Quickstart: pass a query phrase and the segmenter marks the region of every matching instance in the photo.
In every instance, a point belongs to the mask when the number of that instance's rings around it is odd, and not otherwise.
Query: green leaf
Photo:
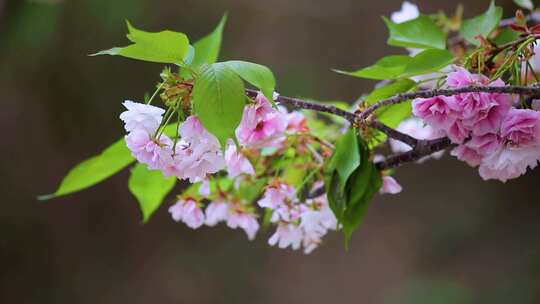
[[[358,148],[357,135],[355,129],[351,128],[337,141],[333,155],[328,165],[328,169],[331,171],[336,171],[340,179],[340,185],[344,187],[349,177],[360,164],[360,157]]]
[[[358,165],[348,176],[345,182],[345,186],[342,185],[342,178],[340,177],[336,167],[332,165],[332,159],[328,167],[331,170],[326,174],[325,183],[329,205],[342,227],[347,245],[353,233],[363,221],[370,201],[379,190],[382,183],[380,174],[373,163],[370,160],[370,151],[363,139],[356,136],[354,131],[356,146],[356,151],[359,158]],[[336,151],[338,149],[336,144]]]
[[[347,200],[343,185],[340,182],[340,178],[335,170],[328,173],[325,177],[325,187],[330,208],[333,212],[339,222],[341,222],[343,217],[344,212],[346,207],[346,202]]]
[[[500,46],[501,45],[514,41],[519,38],[521,33],[513,30],[509,27],[505,27],[500,30],[496,37],[492,40],[495,44]]]
[[[345,235],[346,245],[350,240],[353,233],[363,221],[368,210],[369,204],[374,196],[380,189],[382,185],[382,179],[380,174],[376,169],[373,163],[366,159],[363,166],[360,167],[351,178],[349,182],[350,186],[347,187],[349,191],[349,201],[345,210],[342,221],[343,229]]]
[[[534,10],[534,5],[532,1],[533,0],[514,0],[514,3],[519,6],[526,9],[531,10],[531,11]]]
[[[403,55],[395,55],[382,58],[373,65],[356,71],[350,72],[339,70],[334,70],[335,72],[351,76],[362,78],[372,79],[377,80],[383,80],[399,78],[404,72],[407,65],[412,59],[412,57]]]
[[[395,23],[383,16],[383,18],[389,30],[389,37],[387,42],[389,45],[413,48],[429,48],[446,49],[446,33],[444,33],[430,17],[422,15],[417,18],[403,23]]]
[[[477,35],[481,35],[484,37],[488,37],[491,32],[498,26],[502,16],[503,11],[501,7],[495,6],[494,0],[492,0],[488,9],[485,13],[476,17],[464,21],[460,31],[464,38],[469,42],[475,45],[480,45],[480,41],[475,38]]]
[[[276,82],[273,74],[271,70],[265,66],[249,62],[241,61],[227,61],[222,63],[227,66],[237,74],[243,79],[261,90],[268,100],[273,101],[273,93],[275,88]]]
[[[161,204],[166,195],[173,189],[177,179],[175,177],[165,178],[160,170],[149,170],[145,165],[138,163],[131,172],[131,175],[128,181],[128,187],[130,191],[137,199],[143,215],[143,222],[147,222],[150,217],[157,209]]]
[[[222,145],[225,145],[228,138],[235,138],[234,133],[241,120],[245,103],[244,84],[237,74],[225,65],[221,63],[215,63],[215,64],[203,66],[201,73],[195,84],[193,91],[193,109],[207,130],[218,138]]]
[[[428,49],[419,53],[413,57],[397,55],[399,56],[390,56],[382,58],[373,65],[353,72],[346,72],[338,70],[335,70],[336,72],[356,77],[379,80],[389,80],[425,74],[438,71],[442,68],[450,64],[455,60],[453,56],[448,50]]]
[[[72,169],[68,173],[61,183],[58,189],[55,193],[38,197],[41,200],[46,200],[85,189],[102,181],[120,171],[134,161],[134,159],[130,151],[126,146],[124,139],[121,139],[106,149],[100,154],[84,161]]]
[[[369,105],[371,105],[381,100],[389,98],[395,96],[396,94],[406,92],[413,88],[416,84],[415,82],[409,79],[401,79],[382,87],[380,87],[374,90],[365,98],[365,102]]]
[[[419,53],[409,62],[405,68],[404,73],[399,77],[409,77],[438,71],[452,63],[454,61],[454,57],[452,53],[446,50],[432,49],[428,49]]]
[[[227,14],[224,14],[216,28],[211,33],[194,43],[195,55],[192,65],[210,64],[215,63],[219,56],[222,40],[222,36],[224,27],[227,20]]]
[[[159,32],[146,32],[135,28],[127,21],[128,31],[127,38],[134,44],[124,47],[116,47],[93,54],[90,56],[103,55],[116,55],[139,60],[160,63],[165,63],[182,64],[189,54],[190,47],[188,37],[184,34],[167,30]]]

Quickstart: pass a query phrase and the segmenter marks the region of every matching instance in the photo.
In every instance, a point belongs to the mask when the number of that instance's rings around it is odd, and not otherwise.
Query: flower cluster
[[[148,165],[149,169],[162,171],[165,176],[174,176],[198,185],[198,192],[179,196],[177,202],[168,209],[174,221],[181,222],[194,229],[204,226],[214,226],[221,222],[233,229],[242,228],[250,240],[254,239],[260,226],[256,206],[236,194],[243,185],[255,182],[257,173],[254,164],[247,155],[255,156],[265,164],[273,158],[261,155],[263,149],[276,149],[282,152],[274,152],[278,156],[285,150],[288,136],[310,133],[306,119],[302,113],[294,111],[289,113],[284,107],[274,107],[263,94],[257,94],[252,103],[246,104],[241,122],[236,131],[236,138],[241,146],[237,146],[230,138],[222,154],[219,140],[205,129],[200,120],[194,115],[189,116],[178,127],[179,137],[173,140],[164,132],[167,115],[166,111],[158,107],[126,101],[123,105],[128,109],[120,115],[128,132],[126,139],[127,146],[138,161]],[[270,223],[276,225],[276,230],[268,241],[270,245],[277,245],[281,248],[291,247],[297,249],[303,246],[305,253],[309,253],[317,247],[328,230],[335,230],[338,222],[329,207],[325,195],[299,202],[294,187],[275,178],[265,188],[263,197],[258,201],[258,206],[272,212]],[[225,171],[227,175],[217,175],[216,179],[232,180],[233,188],[226,192],[215,188],[216,183],[209,182],[218,171]],[[299,150],[310,151],[299,146]]]
[[[290,246],[293,250],[297,250],[302,246],[306,254],[311,253],[321,242],[322,237],[330,230],[337,230],[337,222],[336,218],[330,209],[325,195],[312,199],[307,200],[303,203],[298,201],[295,188],[290,185],[276,180],[274,183],[268,186],[262,199],[258,201],[258,206],[271,210],[272,213],[271,222],[278,225],[275,232],[267,242],[273,246],[278,245],[279,248],[286,248]]]
[[[478,166],[481,177],[486,180],[491,179],[497,179],[503,182],[518,177],[526,172],[527,168],[535,168],[540,158],[540,112],[528,109],[516,108],[514,97],[509,94],[474,92],[460,94],[452,96],[437,96],[425,99],[417,99],[413,101],[413,113],[435,130],[448,137],[457,147],[450,153],[459,159],[474,167]],[[450,88],[457,88],[474,85],[505,86],[504,82],[499,79],[490,83],[489,79],[483,75],[473,74],[458,66],[455,71],[449,74],[445,84]]]
[[[148,165],[149,169],[162,171],[165,176],[175,176],[181,179],[187,179],[191,182],[197,182],[203,180],[207,174],[212,174],[224,168],[225,164],[218,140],[206,130],[196,116],[190,116],[180,127],[181,140],[175,142],[160,131],[164,110],[150,105],[141,104],[126,100],[123,105],[128,109],[119,116],[125,123],[125,128],[128,133],[125,138],[126,143],[135,158],[140,162]]]

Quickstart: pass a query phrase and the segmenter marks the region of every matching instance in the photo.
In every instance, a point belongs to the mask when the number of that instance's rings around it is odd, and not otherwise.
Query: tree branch
[[[493,86],[468,86],[466,87],[451,89],[438,89],[406,93],[399,94],[393,97],[379,101],[369,107],[359,115],[359,119],[366,120],[373,112],[382,107],[385,106],[401,103],[411,99],[422,98],[429,98],[437,96],[451,96],[466,93],[478,92],[514,94],[523,95],[534,97],[540,97],[540,88],[533,86],[503,86],[499,87]]]
[[[395,168],[403,164],[416,161],[424,157],[445,149],[453,145],[450,140],[446,137],[432,140],[425,140],[419,141],[419,143],[416,147],[409,151],[391,156],[384,160],[375,164],[379,170],[385,170]]]
[[[276,101],[281,104],[290,106],[294,108],[312,110],[336,115],[342,117],[347,120],[352,124],[358,123],[358,114],[343,110],[331,105],[326,105],[310,102],[296,98],[289,97],[281,95],[277,97]],[[417,146],[418,140],[415,138],[391,128],[376,120],[372,120],[364,123],[367,125],[384,133],[391,138],[401,141],[413,147]],[[250,89],[246,89],[247,96],[254,97],[258,94],[258,91]]]

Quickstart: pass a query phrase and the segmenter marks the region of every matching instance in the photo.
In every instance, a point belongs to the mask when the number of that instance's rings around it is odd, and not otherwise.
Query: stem
[[[161,89],[163,86],[165,82],[162,82],[154,92],[150,98],[147,102],[146,104],[148,105],[151,104],[152,101],[157,94]]]

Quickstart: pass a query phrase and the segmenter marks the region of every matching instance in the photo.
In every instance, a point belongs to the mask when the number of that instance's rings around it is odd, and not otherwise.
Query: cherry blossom
[[[379,192],[382,194],[396,194],[401,192],[402,190],[402,186],[391,176],[385,176],[382,178],[383,182],[382,186]]]
[[[138,103],[128,100],[127,100],[122,104],[128,109],[120,114],[120,118],[125,124],[125,130],[128,132],[138,129],[146,130],[147,132],[151,133],[155,132],[158,128],[162,120],[162,116],[165,112],[165,110],[161,108],[149,105]]]
[[[205,211],[206,219],[205,224],[209,226],[216,226],[219,222],[227,220],[228,215],[229,211],[229,206],[225,201],[220,199],[212,202],[207,206]]]
[[[479,170],[481,177],[485,179],[497,179],[505,183],[509,179],[516,178],[526,173],[527,168],[532,169],[536,167],[540,157],[540,112],[526,109],[511,109],[501,125],[500,136],[501,144],[498,149],[494,152],[487,154],[483,160]]]
[[[246,212],[243,207],[237,206],[233,206],[235,207],[230,208],[227,218],[227,226],[233,229],[240,228],[244,230],[249,240],[253,240],[260,226],[256,218],[256,215],[252,213]]]
[[[242,153],[237,151],[236,145],[231,141],[228,142],[227,148],[225,154],[225,160],[228,174],[231,178],[235,178],[241,174],[255,175],[255,171],[252,165],[248,159]]]
[[[125,137],[126,145],[131,151],[134,157],[140,162],[148,165],[149,169],[160,169],[164,167],[172,161],[172,149],[173,141],[165,135],[161,135],[158,139],[154,139],[145,129],[135,129]]]
[[[236,130],[236,135],[240,143],[245,146],[253,148],[274,147],[279,147],[285,138],[284,134],[287,127],[287,116],[280,111],[275,109],[261,92],[255,97],[255,104],[249,105],[245,107],[242,119],[239,126]]]
[[[191,198],[187,198],[185,199],[180,199],[177,203],[172,206],[168,210],[172,217],[176,222],[181,221],[185,223],[189,228],[196,229],[203,225],[205,221],[205,216],[198,203],[198,202]]]
[[[299,249],[302,243],[303,235],[302,231],[298,225],[287,223],[280,223],[277,228],[273,235],[269,238],[268,243],[269,245],[274,246],[277,244],[279,248],[283,249],[290,246],[294,250]]]

